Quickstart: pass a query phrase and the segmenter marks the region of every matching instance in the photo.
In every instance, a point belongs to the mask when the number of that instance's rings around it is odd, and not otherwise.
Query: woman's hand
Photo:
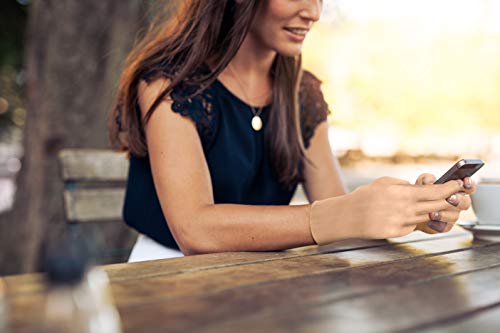
[[[441,233],[450,231],[459,218],[461,211],[467,210],[471,205],[471,200],[469,194],[475,193],[476,186],[469,176],[462,181],[458,181],[463,183],[463,190],[458,192],[446,199],[451,204],[447,209],[440,211],[429,212],[428,221],[418,224],[415,229],[430,234]],[[437,179],[434,175],[426,173],[419,176],[415,184],[417,185],[426,186],[433,184]]]
[[[463,183],[458,181],[451,181],[444,184],[430,186],[426,185],[413,185],[406,181],[389,177],[382,177],[367,185],[361,186],[352,192],[338,199],[334,209],[330,210],[331,214],[348,223],[338,227],[348,228],[351,235],[359,238],[380,239],[404,236],[414,231],[417,225],[429,222],[429,212],[442,212],[443,219],[449,219],[448,212],[459,209],[449,203],[446,199],[463,189]],[[467,204],[462,203],[462,207]]]

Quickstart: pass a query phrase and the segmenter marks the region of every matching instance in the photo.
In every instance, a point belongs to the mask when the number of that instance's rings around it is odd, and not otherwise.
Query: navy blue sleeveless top
[[[271,163],[264,137],[270,106],[264,107],[260,115],[264,127],[256,133],[251,126],[253,114],[250,106],[237,97],[220,82],[216,80],[199,94],[186,100],[182,98],[189,95],[198,87],[176,86],[170,96],[172,100],[172,110],[193,120],[196,126],[210,173],[215,204],[227,203],[251,205],[288,205],[296,189],[297,184],[289,188],[280,183]],[[155,189],[148,156],[138,157],[131,155],[123,212],[123,219],[131,227],[169,248],[179,249],[164,217]],[[309,72],[304,72],[300,93],[301,127],[305,147],[307,148],[316,126],[327,118],[330,112],[321,92],[320,81]],[[158,76],[158,71],[152,71],[141,77],[148,83]]]

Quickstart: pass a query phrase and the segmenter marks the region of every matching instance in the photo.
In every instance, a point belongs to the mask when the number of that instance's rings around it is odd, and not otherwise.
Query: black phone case
[[[459,161],[433,184],[442,184],[452,180],[465,179],[463,178],[469,177],[476,173],[478,170],[484,166],[484,161],[476,159],[468,160],[463,159]]]

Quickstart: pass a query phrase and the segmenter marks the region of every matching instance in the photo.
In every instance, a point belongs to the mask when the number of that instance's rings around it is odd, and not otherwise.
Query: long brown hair
[[[151,25],[143,37],[128,56],[119,84],[115,102],[109,120],[110,141],[113,145],[135,156],[143,157],[147,155],[147,147],[144,132],[144,125],[161,102],[179,84],[185,82],[205,88],[212,83],[230,62],[240,47],[260,6],[267,0],[249,0],[238,2],[234,0],[182,0],[180,5],[169,20],[162,20],[160,15]],[[301,132],[298,94],[302,73],[300,56],[291,57],[278,54],[272,66],[271,73],[273,80],[273,98],[265,138],[271,157],[271,162],[281,183],[290,187],[303,180],[304,143]],[[141,76],[153,68],[160,68],[168,64],[169,68],[175,68],[175,75],[169,77],[171,83],[157,98],[142,121],[136,110],[138,99],[137,89]],[[207,61],[213,66],[210,73],[202,77],[195,78],[189,76]]]

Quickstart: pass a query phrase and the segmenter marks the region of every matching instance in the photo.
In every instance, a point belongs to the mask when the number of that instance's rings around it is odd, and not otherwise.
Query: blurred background
[[[460,158],[481,158],[487,163],[478,176],[500,178],[500,0],[326,0],[322,18],[308,36],[303,50],[304,66],[323,80],[323,91],[333,113],[330,119],[330,139],[333,150],[340,160],[346,182],[351,189],[378,177],[388,175],[414,182],[420,173],[429,172],[439,176]],[[107,148],[106,117],[124,58],[136,39],[158,9],[172,1],[134,0],[39,1],[23,0],[5,0],[1,2],[0,23],[0,275],[39,270],[38,253],[53,233],[64,227],[61,196],[62,187],[55,156],[61,148]],[[303,203],[305,198],[300,187],[292,203]],[[474,219],[473,211],[463,214],[463,219]],[[109,234],[119,233],[121,226],[110,228]]]

